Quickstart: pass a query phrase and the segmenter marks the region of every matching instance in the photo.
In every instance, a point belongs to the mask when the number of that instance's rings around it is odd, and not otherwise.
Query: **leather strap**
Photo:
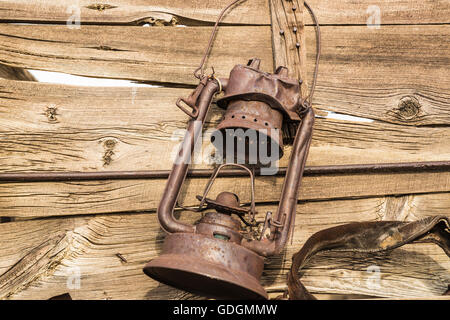
[[[289,300],[309,300],[316,299],[304,286],[301,282],[298,275],[299,270],[303,267],[312,256],[321,251],[327,250],[365,252],[371,253],[391,250],[412,242],[431,242],[440,246],[450,258],[450,218],[443,216],[432,216],[421,220],[410,222],[390,221],[372,222],[352,223],[322,230],[316,233],[309,238],[304,245],[292,258],[292,265],[287,279]]]

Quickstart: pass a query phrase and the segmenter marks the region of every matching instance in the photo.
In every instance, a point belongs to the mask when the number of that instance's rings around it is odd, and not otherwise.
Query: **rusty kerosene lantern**
[[[289,78],[287,68],[279,66],[275,73],[267,73],[260,70],[260,59],[251,59],[247,65],[236,65],[232,70],[228,79],[221,79],[203,74],[203,66],[221,17],[231,5],[224,9],[218,19],[202,62],[194,74],[201,81],[189,98],[177,100],[177,106],[191,117],[184,139],[168,179],[157,213],[161,228],[168,233],[164,242],[162,254],[148,263],[144,268],[144,272],[153,279],[180,289],[216,298],[237,299],[267,299],[267,294],[259,282],[264,266],[264,258],[281,253],[293,229],[299,189],[309,149],[314,121],[314,113],[310,105],[310,99],[302,99],[299,80]],[[214,96],[223,90],[224,96],[217,101],[218,106],[227,110],[213,137],[212,143],[227,161],[216,168],[202,196],[196,196],[201,201],[197,211],[213,209],[192,225],[179,222],[173,215],[181,189],[187,174],[190,161]],[[250,226],[255,220],[254,169],[259,167],[262,171],[267,163],[261,160],[261,149],[266,149],[272,160],[282,157],[282,125],[287,122],[297,122],[297,129],[277,211],[274,215],[267,211],[262,229],[256,237],[244,236],[240,219]],[[249,209],[241,207],[238,195],[224,190],[214,200],[207,197],[212,185],[222,168],[229,166],[238,167],[251,176],[251,205]],[[241,147],[229,143],[240,139]],[[243,136],[235,136],[236,131],[244,132]]]
[[[306,106],[300,95],[300,84],[298,80],[288,78],[288,70],[281,66],[273,75],[259,70],[259,59],[253,59],[246,65],[238,65],[233,68],[228,79],[217,79],[213,77],[204,77],[198,87],[189,98],[182,100],[193,109],[184,111],[193,118],[189,121],[186,135],[166,185],[163,197],[158,208],[158,218],[162,228],[168,233],[163,246],[163,252],[159,257],[152,260],[145,266],[144,272],[152,278],[169,285],[192,292],[220,298],[267,298],[267,294],[259,282],[264,266],[264,258],[281,252],[292,230],[296,209],[299,188],[309,148],[314,120],[314,114],[312,108]],[[226,95],[216,103],[227,110],[217,129],[221,131],[233,128],[240,128],[245,131],[253,130],[258,132],[256,145],[274,145],[281,149],[282,138],[266,133],[266,128],[281,129],[283,121],[295,121],[299,123],[277,211],[273,217],[270,212],[266,213],[264,228],[271,233],[259,239],[244,238],[241,232],[241,222],[233,216],[244,218],[247,214],[253,217],[255,213],[253,181],[254,177],[253,172],[246,164],[223,164],[216,169],[202,196],[198,196],[201,209],[205,203],[216,212],[208,212],[194,225],[183,224],[174,218],[173,213],[180,191],[188,170],[190,159],[214,96],[222,87]],[[215,200],[206,198],[211,186],[221,169],[226,166],[237,166],[248,172],[252,179],[252,204],[250,209],[241,208],[238,195],[225,191],[219,194]],[[245,160],[249,160],[248,148],[246,148]],[[271,138],[273,143],[264,143]],[[228,147],[223,150],[230,151]]]

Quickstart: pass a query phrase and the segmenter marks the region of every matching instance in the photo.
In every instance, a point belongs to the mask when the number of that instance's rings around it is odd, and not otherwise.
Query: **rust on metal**
[[[260,140],[266,140],[263,146],[276,146],[280,159],[283,154],[283,138],[281,133],[284,115],[290,120],[300,120],[297,108],[301,105],[300,86],[299,81],[288,78],[288,70],[281,66],[273,75],[259,70],[260,59],[252,58],[246,66],[240,65],[235,66],[231,72],[227,83],[225,96],[217,101],[219,107],[227,109],[221,122],[216,128],[223,137],[227,137],[227,129],[233,129],[240,128],[246,130],[246,132],[253,131],[253,135],[247,136],[244,150],[248,150],[250,145],[261,147]],[[221,138],[219,147],[213,140],[213,143],[223,155],[228,145]],[[247,155],[243,155],[245,162],[249,162]],[[238,149],[232,151],[237,158]],[[266,153],[271,154],[273,150],[269,149]],[[259,154],[259,148],[254,153]]]
[[[191,156],[197,142],[200,137],[201,130],[204,123],[213,98],[220,88],[217,80],[208,78],[208,81],[199,95],[197,107],[197,114],[195,119],[191,118],[188,124],[187,130],[171,172],[170,172],[162,198],[158,207],[158,218],[161,225],[162,229],[170,233],[179,232],[186,232],[191,233],[195,232],[195,227],[191,225],[185,224],[178,221],[174,218],[173,213],[183,183],[186,177]]]
[[[31,172],[9,173],[0,173],[0,182],[50,182],[108,180],[128,180],[151,179],[167,179],[171,170],[143,170],[141,171],[109,171],[87,172]],[[439,171],[448,171],[450,168],[450,161],[429,161],[427,162],[382,163],[366,164],[330,165],[305,167],[304,176],[339,174],[382,173],[420,172]],[[213,169],[192,169],[187,171],[187,177],[194,178],[210,178],[214,171]],[[218,177],[239,177],[247,175],[242,170],[234,169],[224,169],[219,173]],[[284,176],[287,170],[286,166],[277,169],[276,176]],[[256,175],[260,175],[260,171],[257,167],[255,170]]]
[[[163,254],[149,262],[144,268],[144,272],[149,276],[161,282],[187,291],[216,298],[227,299],[267,299],[267,294],[259,282],[264,266],[264,259],[257,254],[235,243],[197,233],[173,233],[167,235],[163,247]]]
[[[217,210],[217,212],[224,214],[234,214],[238,215],[243,216],[250,213],[250,210],[239,206],[240,203],[239,198],[236,194],[229,192],[220,192],[215,200],[207,198],[201,196],[197,196],[197,199],[200,201],[204,200],[207,205],[207,208],[211,208]]]
[[[267,298],[267,295],[259,283],[265,257],[280,253],[292,232],[300,184],[310,146],[315,112],[301,99],[299,81],[288,78],[288,70],[281,66],[274,74],[264,73],[259,70],[260,59],[251,59],[247,66],[238,65],[230,72],[230,78],[220,82],[212,76],[202,78],[201,83],[189,98],[184,101],[193,110],[182,145],[169,175],[163,195],[157,210],[160,226],[169,234],[166,238],[162,254],[148,263],[143,270],[146,274],[159,281],[189,291],[222,298]],[[289,165],[286,171],[278,210],[274,215],[266,213],[267,228],[271,231],[268,237],[244,238],[241,232],[240,222],[231,216],[235,214],[241,218],[249,213],[252,223],[256,214],[254,198],[254,167],[246,163],[225,163],[216,168],[205,188],[203,196],[198,196],[200,203],[198,210],[216,209],[212,212],[207,212],[195,225],[189,225],[176,220],[173,214],[181,188],[186,178],[190,159],[203,125],[213,97],[220,89],[224,89],[225,96],[218,101],[219,106],[227,109],[225,117],[217,130],[224,129],[259,130],[269,127],[280,128],[285,120],[296,121],[300,123],[297,130]],[[239,208],[239,196],[223,190],[214,201],[206,197],[220,171],[227,166],[234,167],[250,175],[252,200],[250,209]],[[275,143],[279,148],[281,140],[276,139]],[[225,148],[221,152],[236,152]],[[245,149],[244,153],[250,153],[250,149]],[[259,144],[267,141],[253,141]]]
[[[197,106],[199,97],[206,85],[208,80],[208,77],[204,77],[199,83],[199,84],[195,90],[186,98],[179,98],[176,103],[177,107],[192,118],[197,118],[198,114],[199,111]],[[192,111],[184,107],[182,103],[189,107]]]
[[[270,106],[270,108],[282,112],[290,120],[300,120],[299,107],[302,107],[302,98],[300,94],[300,84],[299,80],[288,78],[288,69],[282,66],[278,67],[275,73],[271,74],[259,70],[260,62],[259,58],[254,58],[249,61],[247,65],[237,65],[232,69],[225,92],[225,96],[217,101],[217,106],[228,110],[231,101],[254,101],[263,102]]]
[[[157,211],[161,228],[168,233],[160,256],[150,261],[144,268],[144,272],[152,278],[169,285],[192,292],[219,298],[244,299],[267,298],[267,294],[259,282],[264,266],[264,258],[281,252],[293,230],[298,194],[311,142],[312,132],[315,117],[311,104],[316,79],[307,98],[303,100],[300,86],[303,80],[289,78],[288,68],[281,66],[273,73],[262,72],[259,68],[260,60],[256,58],[249,61],[247,65],[236,65],[231,71],[228,79],[217,79],[214,75],[206,76],[204,72],[205,63],[221,19],[227,10],[240,0],[235,0],[222,10],[217,20],[204,55],[193,75],[201,81],[196,90],[186,99],[178,99],[177,106],[191,117],[182,145],[168,178],[164,192]],[[200,204],[196,211],[216,209],[207,213],[193,225],[185,224],[175,219],[173,214],[181,188],[188,174],[188,162],[193,152],[214,95],[223,90],[225,96],[217,101],[219,107],[226,109],[225,115],[215,132],[212,142],[227,162],[214,170],[202,196],[198,196]],[[248,213],[254,222],[255,211],[254,180],[256,169],[266,165],[262,160],[260,150],[264,148],[277,160],[282,157],[283,141],[280,132],[286,121],[297,122],[297,128],[289,165],[286,170],[279,205],[276,213],[266,212],[264,231],[270,231],[269,235],[244,237],[239,222],[231,216],[235,214],[245,222],[244,216]],[[252,182],[251,192],[252,196],[251,208],[246,212],[240,208],[238,195],[223,191],[213,200],[206,197],[220,170],[226,166],[238,166],[234,170],[248,171]],[[224,143],[229,134],[235,139],[231,131],[250,132],[249,139],[246,134],[236,138],[245,148],[236,147],[234,140]],[[320,48],[317,55],[314,78],[317,77]],[[185,109],[181,102],[187,105],[192,111]],[[258,155],[255,161],[254,152]]]
[[[116,256],[122,261],[120,262],[127,263],[128,263],[127,259],[121,254],[120,253],[116,253]]]

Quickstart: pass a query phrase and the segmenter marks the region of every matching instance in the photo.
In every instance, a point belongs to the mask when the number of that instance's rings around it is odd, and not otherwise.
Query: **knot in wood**
[[[49,122],[53,122],[57,121],[57,116],[56,118],[57,112],[57,107],[52,105],[46,108],[45,114]]]
[[[113,149],[117,143],[118,142],[113,139],[109,139],[104,142],[104,145],[107,150],[108,149]]]
[[[418,116],[421,110],[421,106],[418,100],[418,99],[413,96],[407,96],[402,98],[399,102],[397,110],[395,110],[397,115],[401,118],[403,119],[410,120]]]
[[[105,149],[104,153],[102,157],[104,167],[110,165],[113,160],[113,158],[112,158],[115,154],[114,149],[117,144],[117,140],[113,139],[106,139],[103,143],[103,145]]]
[[[109,9],[117,8],[117,6],[113,6],[108,4],[93,4],[86,7],[86,8],[99,11],[103,11]]]

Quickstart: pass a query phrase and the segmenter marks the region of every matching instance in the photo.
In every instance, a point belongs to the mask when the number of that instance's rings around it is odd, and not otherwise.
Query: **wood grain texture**
[[[29,1],[25,0],[13,1],[6,0],[0,2],[0,20],[15,21],[65,23],[74,15],[79,15],[81,23],[122,24],[131,24],[154,23],[171,24],[173,18],[178,23],[193,25],[201,23],[213,23],[225,5],[224,1],[216,0],[203,1],[195,0],[188,1],[178,0],[104,0],[100,1],[88,0],[80,0],[76,2],[69,0],[52,1],[48,0],[39,0]],[[237,4],[224,18],[223,22],[229,24],[270,24],[269,19],[268,4],[267,0],[250,0]]]
[[[1,216],[10,217],[36,217],[107,213],[141,211],[155,211],[163,194],[166,180],[162,179],[134,180],[43,183],[0,183],[0,208]],[[430,172],[428,173],[363,174],[308,176],[303,179],[299,196],[299,200],[312,200],[335,199],[375,196],[428,193],[435,192],[450,192],[450,172]],[[256,203],[275,201],[279,200],[284,177],[265,176],[259,177],[255,185],[255,199]],[[243,203],[250,203],[250,180],[243,178],[222,178],[217,180],[210,192],[210,197],[214,198],[220,192],[225,190],[238,194]],[[204,178],[187,179],[183,187],[178,201],[186,206],[195,206],[199,204],[195,197],[202,194],[208,179]]]
[[[429,25],[425,26],[384,26],[380,29],[368,29],[364,26],[322,27],[322,40],[323,50],[314,104],[319,110],[336,112],[393,123],[416,126],[425,125],[447,125],[449,121],[450,81],[448,75],[450,67],[448,36],[450,27],[446,25]],[[3,25],[0,37],[0,62],[17,67],[62,72],[94,77],[121,78],[160,83],[195,84],[192,71],[197,67],[211,30],[209,27],[179,28],[156,27],[152,28],[85,26],[77,31],[61,26],[25,26]],[[216,67],[217,76],[227,77],[230,69],[237,63],[244,63],[256,55],[263,60],[262,70],[273,71],[271,35],[270,26],[253,27],[225,27],[220,29],[208,63]],[[314,28],[306,27],[306,48],[315,48]],[[312,75],[315,53],[313,49],[308,49],[308,83]]]
[[[116,215],[80,217],[60,219],[43,219],[0,224],[0,240],[2,247],[0,254],[0,297],[14,299],[45,299],[68,291],[74,299],[196,299],[200,298],[155,282],[144,275],[141,269],[146,262],[160,254],[164,235],[157,222],[155,214],[120,214]],[[429,244],[408,245],[383,255],[360,255],[352,253],[322,253],[308,263],[303,280],[308,289],[314,293],[329,294],[347,294],[386,297],[423,297],[440,296],[446,291],[450,276],[450,260],[439,247]],[[314,233],[325,228],[353,221],[370,221],[381,220],[388,216],[386,198],[372,198],[370,199],[326,201],[299,204],[293,241],[282,255],[267,260],[261,283],[273,295],[277,295],[285,289],[285,275],[290,266],[292,254]],[[444,214],[450,204],[450,198],[448,194],[415,195],[414,202],[404,220],[413,220],[430,215]],[[380,267],[380,285],[371,285],[372,273],[367,271],[372,266]],[[181,220],[191,223],[198,218],[197,214],[184,212]],[[258,211],[273,210],[273,206],[258,206]],[[15,281],[10,281],[10,274],[21,274]],[[78,289],[76,278],[79,274],[80,278]]]
[[[32,1],[22,0],[3,0],[0,4],[0,20],[9,21],[43,22],[54,23],[65,23],[75,13],[73,9],[79,7],[81,20],[82,23],[134,24],[142,22],[153,22],[152,18],[163,22],[169,20],[174,16],[184,23],[191,25],[202,22],[214,22],[220,10],[225,5],[222,1],[214,0],[205,1],[193,0],[189,1],[157,0],[148,1],[140,0],[106,0],[102,1],[86,0],[80,0],[78,7],[73,7],[73,1],[67,0],[52,1],[48,0],[36,0]],[[380,11],[382,25],[399,24],[426,24],[449,23],[450,9],[446,0],[401,1],[395,0],[382,0],[372,4],[361,1],[346,0],[332,1],[310,0],[308,2],[318,15],[321,25],[366,25],[374,11],[370,9],[370,5],[377,5]],[[231,11],[224,19],[224,23],[245,24],[270,24],[268,0],[246,0]],[[311,23],[309,16],[305,15],[307,23]]]
[[[187,117],[174,104],[178,96],[187,96],[191,89],[167,88],[121,88],[77,87],[26,82],[0,80],[0,117],[2,121],[0,128],[0,172],[46,171],[149,170],[168,170],[186,128]],[[445,126],[433,127],[416,127],[378,122],[368,123],[316,118],[312,145],[307,165],[350,164],[425,161],[447,161],[450,157],[450,146],[448,142],[450,128]],[[214,150],[209,141],[207,133],[217,126],[223,113],[221,109],[213,107],[207,120],[202,151],[203,160],[193,166],[199,168],[209,168],[208,162]],[[290,155],[290,146],[285,146],[285,155],[280,162],[280,166],[286,166]]]
[[[427,125],[449,125],[450,85],[450,58],[448,54],[450,47],[448,39],[450,35],[450,26],[384,26],[380,29],[368,29],[364,27],[324,27],[322,34],[322,56],[314,104],[319,109],[393,123],[416,126]],[[315,35],[312,31],[307,31],[307,48],[315,48]],[[308,74],[310,78],[314,66],[312,52],[308,49]]]
[[[84,88],[20,82],[4,82],[1,112],[5,124],[2,133],[0,159],[3,171],[34,171],[47,170],[70,171],[121,170],[144,170],[171,169],[171,156],[178,142],[171,139],[181,136],[180,130],[185,127],[186,117],[173,106],[176,97],[187,93],[187,89],[141,88]],[[449,127],[418,128],[388,124],[380,122],[364,123],[317,119],[314,134],[314,139],[308,163],[312,165],[354,163],[412,161],[448,160],[450,152],[448,143]],[[34,216],[99,213],[144,210],[154,210],[160,198],[165,180],[136,181],[42,184],[3,184],[0,203],[2,215],[27,217]],[[308,177],[303,184],[302,199],[316,199],[393,194],[449,191],[448,173],[417,174],[396,175]],[[262,186],[269,185],[269,189],[261,188],[258,201],[265,201],[267,196],[276,201],[282,178],[265,179]],[[226,181],[219,185],[225,187],[234,186],[236,193],[249,185],[247,179],[240,179],[238,183]],[[195,187],[187,198],[192,201],[196,194],[200,194],[205,184],[205,180],[195,180],[190,184]],[[216,127],[222,112],[215,108],[208,120],[208,128]],[[167,118],[161,119],[160,113],[154,111],[156,103],[163,110]],[[290,150],[288,146],[281,165],[286,165]],[[209,143],[205,142],[206,151],[211,151]],[[207,167],[205,163],[196,167]],[[369,178],[373,186],[366,183]]]
[[[448,160],[450,156],[449,96],[448,17],[449,7],[444,0],[425,0],[418,3],[387,0],[379,1],[382,27],[378,29],[367,28],[368,11],[365,3],[350,0],[328,1],[309,0],[322,23],[329,26],[323,28],[324,50],[315,103],[318,111],[332,111],[377,120],[369,123],[317,119],[308,165],[408,161]],[[63,183],[0,183],[0,215],[8,218],[0,226],[0,299],[45,299],[69,291],[74,299],[194,299],[201,298],[157,283],[144,276],[142,270],[144,263],[160,254],[163,237],[154,213],[163,191],[165,180],[99,181]],[[7,1],[0,2],[0,21],[20,21],[63,24],[32,26],[0,25],[0,62],[13,67],[63,72],[87,76],[187,85],[195,84],[192,73],[198,63],[211,29],[203,26],[213,22],[224,3],[214,0],[205,2],[154,0],[80,1],[80,22],[107,26],[83,26],[79,29],[69,29],[64,24],[77,10],[69,1]],[[177,97],[186,95],[190,90],[176,88],[85,88],[0,80],[0,171],[42,171],[149,170],[171,168],[170,157],[187,118],[172,105]],[[299,205],[295,237],[282,256],[272,258],[267,263],[262,282],[273,297],[285,289],[285,275],[290,265],[291,255],[316,231],[350,221],[391,220],[414,220],[431,214],[447,214],[450,203],[450,172],[313,176],[304,178],[300,200],[315,200]],[[438,297],[448,289],[450,261],[440,248],[426,243],[403,248],[383,255],[365,255],[325,252],[313,258],[305,272],[304,282],[310,291],[324,295],[342,295],[390,297]],[[226,76],[235,63],[244,63],[256,54],[263,59],[263,69],[273,71],[269,9],[267,0],[245,1],[225,17],[226,26],[220,29],[209,62],[220,76]],[[281,177],[266,177],[257,181],[257,203],[278,200],[282,182]],[[237,193],[248,203],[249,180],[224,178],[214,186],[212,194],[223,188]],[[194,179],[185,184],[181,199],[185,205],[196,205],[195,196],[202,192],[207,179]],[[309,61],[313,61],[314,33],[311,27],[305,29]],[[222,112],[215,108],[207,123],[208,128],[216,127]],[[381,272],[381,281],[374,284],[369,269],[375,265]],[[182,219],[191,223],[197,218],[193,213],[182,213]],[[114,26],[109,24],[145,24],[154,27]],[[260,212],[275,209],[274,205],[259,205]],[[10,217],[22,219],[39,218],[35,220],[11,222]],[[178,23],[199,27],[174,28]],[[285,165],[291,149],[286,146]],[[389,24],[415,24],[394,27]],[[77,288],[77,274],[81,277]]]
[[[347,0],[334,0],[330,1],[312,0],[307,1],[316,13],[321,24],[363,25],[374,23],[368,19],[376,13],[376,7],[379,7],[380,19],[380,25],[412,24],[410,25],[450,23],[450,10],[447,0],[425,0],[421,1],[397,0],[379,0],[375,2]]]
[[[193,71],[198,67],[212,30],[212,27],[178,28],[154,27],[150,28],[114,26],[84,26],[79,29],[70,29],[64,26],[27,26],[2,24],[1,28],[0,41],[1,46],[0,61],[8,65],[25,68],[60,72],[102,78],[116,78],[155,82],[164,82],[182,84],[197,84],[198,80],[193,77]],[[245,63],[257,53],[262,60],[262,69],[273,70],[270,27],[223,27],[218,32],[206,68],[214,66],[218,75],[228,75],[229,71],[237,63]]]
[[[303,81],[301,88],[302,92],[302,97],[306,97],[308,88],[306,80],[307,76],[306,60],[305,31],[303,16],[303,0],[286,2],[282,0],[270,0],[270,6],[272,29],[272,37],[274,61],[274,66],[286,66],[289,70],[289,76]],[[291,9],[298,6],[295,11]]]

